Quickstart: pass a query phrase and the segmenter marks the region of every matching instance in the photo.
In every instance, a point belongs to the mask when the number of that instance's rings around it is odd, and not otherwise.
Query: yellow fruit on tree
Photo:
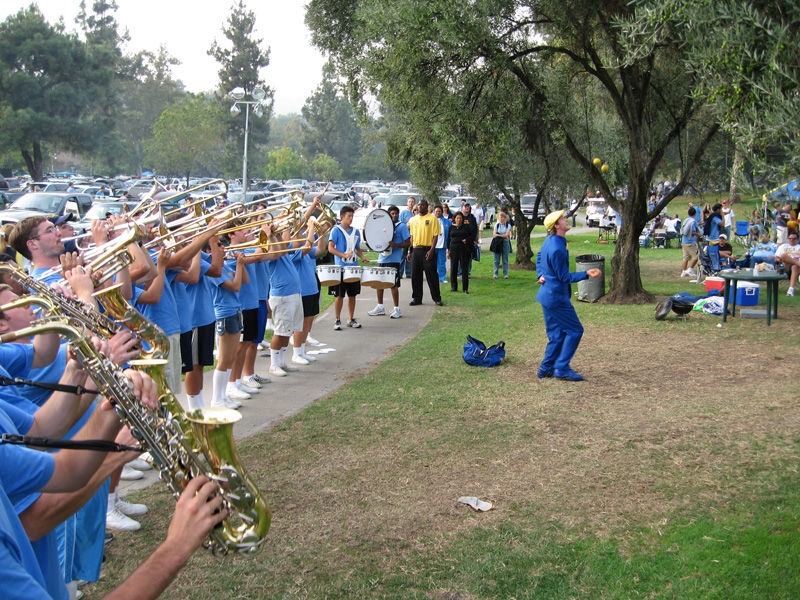
[[[601,164],[601,159],[599,158],[594,158],[593,160],[593,164],[596,166]]]
[[[603,164],[601,168],[601,171],[605,173],[606,172],[609,170],[609,165],[607,164]]]

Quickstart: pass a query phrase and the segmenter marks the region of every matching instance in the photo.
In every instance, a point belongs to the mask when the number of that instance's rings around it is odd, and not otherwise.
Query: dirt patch
[[[284,580],[293,582],[298,596],[322,597],[312,586],[345,579],[348,571],[391,573],[408,569],[416,552],[430,556],[445,551],[451,537],[478,528],[495,528],[507,520],[536,519],[552,524],[547,533],[565,541],[579,536],[612,536],[624,550],[629,533],[644,527],[658,528],[690,511],[723,506],[773,485],[788,465],[797,462],[800,410],[787,375],[787,362],[776,357],[797,356],[797,348],[776,348],[770,335],[753,344],[725,331],[713,338],[689,334],[689,324],[667,322],[654,331],[650,323],[610,335],[607,327],[585,323],[586,335],[572,366],[588,378],[578,383],[535,379],[543,344],[543,332],[534,332],[528,344],[515,350],[515,360],[464,387],[465,393],[412,401],[426,392],[411,381],[396,398],[388,389],[384,398],[372,398],[347,408],[347,419],[333,422],[328,416],[344,412],[337,395],[320,402],[313,413],[242,445],[242,458],[273,509],[273,524],[264,554],[255,560],[233,562],[239,597],[257,597],[265,569],[280,572]],[[496,503],[494,511],[478,514],[455,500],[466,494]],[[185,580],[219,567],[214,559],[198,555]],[[209,582],[208,597],[220,597],[229,592],[220,582]],[[428,597],[445,600],[467,598],[454,591],[442,590]],[[798,328],[800,320],[793,312],[782,317],[780,327]],[[168,593],[168,597],[183,597],[192,587],[178,583]],[[425,410],[446,403],[447,411]]]

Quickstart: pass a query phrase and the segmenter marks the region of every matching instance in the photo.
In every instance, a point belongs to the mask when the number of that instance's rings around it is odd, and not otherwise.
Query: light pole
[[[234,117],[242,113],[239,104],[246,105],[245,118],[244,148],[243,157],[243,174],[242,178],[243,194],[243,202],[246,202],[246,194],[248,186],[248,171],[247,167],[248,157],[249,114],[251,105],[254,105],[254,113],[256,117],[261,117],[263,113],[263,101],[266,96],[266,92],[263,88],[259,87],[254,88],[250,94],[253,100],[245,100],[246,93],[244,89],[240,87],[236,87],[228,94],[234,99],[234,103],[229,110]]]

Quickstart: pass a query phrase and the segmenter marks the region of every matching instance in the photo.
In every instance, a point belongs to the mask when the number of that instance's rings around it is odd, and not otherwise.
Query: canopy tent
[[[785,184],[771,191],[764,196],[764,200],[776,202],[785,201],[800,201],[800,179],[796,180]]]

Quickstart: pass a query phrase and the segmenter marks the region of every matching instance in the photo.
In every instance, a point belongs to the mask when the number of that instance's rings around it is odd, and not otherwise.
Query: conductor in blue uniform
[[[601,275],[600,269],[593,269],[583,272],[569,273],[569,258],[565,234],[571,227],[563,209],[551,213],[546,217],[544,223],[548,235],[537,258],[538,282],[541,286],[536,299],[542,305],[547,335],[549,340],[538,373],[539,378],[555,377],[563,380],[580,381],[585,378],[570,368],[570,362],[579,344],[584,331],[571,302],[570,284]]]

